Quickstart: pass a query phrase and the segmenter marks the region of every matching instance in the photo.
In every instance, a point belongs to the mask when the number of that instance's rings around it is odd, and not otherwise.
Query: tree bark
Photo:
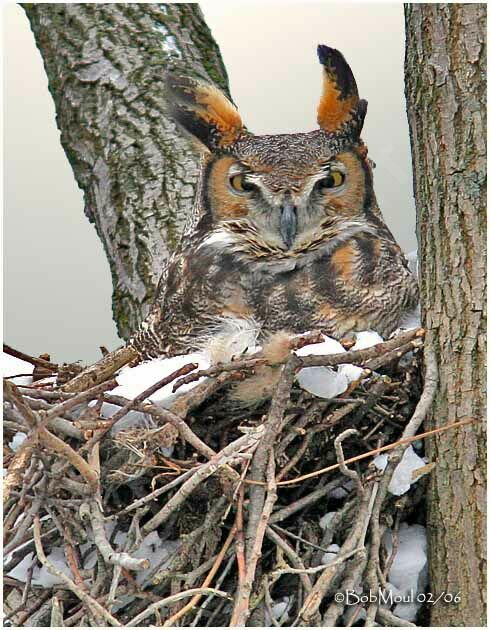
[[[485,417],[486,296],[485,279],[486,255],[485,210],[486,188],[486,6],[482,4],[405,4],[406,33],[406,92],[412,147],[421,276],[422,324],[428,329],[427,342],[438,358],[440,382],[431,417],[432,427],[470,417],[477,422],[461,429],[440,434],[429,442],[429,458],[437,464],[431,476],[428,500],[429,559],[432,593],[461,593],[461,604],[437,604],[430,609],[432,626],[485,626],[486,443],[483,424]]]
[[[165,262],[176,245],[192,206],[199,159],[197,152],[166,115],[164,77],[166,68],[182,67],[186,73],[214,82],[228,93],[227,75],[219,52],[197,4],[145,4],[127,3],[105,4],[37,4],[23,4],[43,59],[56,109],[62,144],[72,167],[77,183],[84,192],[86,216],[93,222],[105,248],[113,279],[113,313],[120,337],[127,338],[147,313]]]

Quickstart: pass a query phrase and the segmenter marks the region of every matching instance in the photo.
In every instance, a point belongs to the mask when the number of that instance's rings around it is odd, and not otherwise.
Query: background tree
[[[121,337],[126,338],[146,314],[153,297],[165,261],[175,246],[193,202],[199,156],[192,146],[166,116],[163,68],[182,66],[186,73],[214,82],[228,94],[228,79],[218,48],[205,23],[198,4],[66,3],[23,4],[43,59],[56,109],[62,144],[72,167],[77,182],[84,194],[86,215],[95,225],[109,261],[113,283],[113,314]]]
[[[432,625],[471,626],[485,625],[486,442],[482,424],[485,415],[486,245],[485,216],[486,182],[486,4],[406,4],[406,93],[412,145],[421,275],[422,323],[427,329],[427,350],[435,353],[439,367],[439,387],[432,411],[431,427],[471,417],[480,421],[458,431],[443,433],[428,442],[430,459],[437,463],[431,477],[428,499],[428,522],[430,557],[431,591],[461,593],[461,605],[433,606]]]

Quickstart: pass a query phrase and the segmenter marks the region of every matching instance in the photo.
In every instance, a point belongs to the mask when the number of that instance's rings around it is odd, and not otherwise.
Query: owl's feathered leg
[[[234,386],[230,393],[230,398],[233,404],[240,407],[253,407],[262,403],[272,397],[280,377],[282,367],[290,353],[293,347],[292,341],[294,337],[293,333],[286,331],[279,331],[275,333],[269,334],[264,342],[260,354],[267,360],[270,365],[257,366],[254,374],[250,377]]]

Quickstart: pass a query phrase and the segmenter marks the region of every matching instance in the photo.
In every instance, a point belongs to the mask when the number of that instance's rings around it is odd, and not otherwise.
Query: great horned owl
[[[185,352],[197,347],[226,321],[252,321],[264,334],[282,330],[298,333],[317,328],[337,339],[357,330],[374,329],[385,337],[398,326],[403,316],[418,303],[418,287],[404,256],[383,219],[373,191],[372,164],[360,135],[368,103],[360,99],[352,71],[340,52],[320,44],[317,52],[323,68],[323,91],[318,108],[318,130],[307,133],[255,136],[246,129],[235,106],[215,87],[181,76],[168,76],[174,118],[199,142],[204,154],[192,220],[178,250],[171,259],[161,281],[152,310],[132,343],[144,358]]]

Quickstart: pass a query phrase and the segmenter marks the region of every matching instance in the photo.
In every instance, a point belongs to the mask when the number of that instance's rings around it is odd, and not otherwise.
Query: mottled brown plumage
[[[322,45],[318,51],[324,74],[324,90],[318,109],[319,130],[308,133],[255,136],[244,127],[235,108],[219,91],[187,78],[171,76],[167,84],[173,93],[173,109],[176,119],[201,143],[205,152],[194,212],[180,246],[163,275],[155,303],[143,327],[131,342],[145,357],[179,353],[202,346],[207,338],[218,333],[230,319],[245,327],[248,321],[263,334],[283,330],[297,333],[318,328],[337,339],[356,330],[374,329],[385,337],[397,327],[405,314],[417,305],[418,289],[404,256],[384,222],[373,191],[371,162],[360,136],[367,105],[359,96],[353,74],[340,52]]]

